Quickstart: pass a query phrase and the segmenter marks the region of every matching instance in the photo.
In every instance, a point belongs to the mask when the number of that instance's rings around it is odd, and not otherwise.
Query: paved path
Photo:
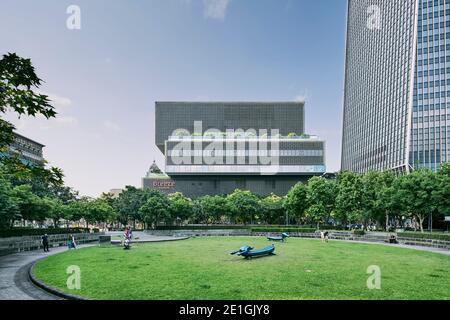
[[[391,247],[395,247],[409,249],[423,251],[431,252],[450,256],[450,250],[438,248],[422,246],[418,246],[399,244],[392,244],[380,242],[359,241],[351,240],[344,240],[330,239],[330,242],[337,241],[341,241],[346,242],[367,244],[376,245],[382,245]],[[321,239],[317,239],[315,240],[321,241]]]
[[[47,256],[66,251],[67,247],[61,247],[57,248],[52,248],[48,254],[41,251],[35,251],[19,253],[0,257],[0,300],[56,300],[61,299],[38,288],[29,280],[28,271],[31,265],[36,261]],[[382,245],[427,251],[441,254],[450,255],[450,251],[441,249],[425,247],[387,244],[370,242],[359,242],[362,243],[376,245]],[[145,242],[154,241],[174,240],[173,237],[155,237],[143,234],[137,233],[135,234]],[[79,248],[95,245],[84,245]],[[355,241],[346,241],[348,242],[359,243]],[[341,240],[330,240],[333,241],[343,241]]]
[[[41,290],[32,284],[28,276],[28,270],[32,263],[47,256],[56,254],[67,250],[66,246],[58,248],[52,248],[49,253],[45,253],[42,251],[33,251],[7,255],[0,257],[0,300],[56,300],[58,298]]]
[[[190,238],[188,237],[184,237],[162,236],[155,236],[147,234],[143,232],[133,232],[133,234],[132,243],[136,243],[143,242],[141,243],[152,242],[160,242],[171,241],[184,240]],[[123,232],[106,232],[105,234],[112,237],[112,239],[119,237],[123,240]]]

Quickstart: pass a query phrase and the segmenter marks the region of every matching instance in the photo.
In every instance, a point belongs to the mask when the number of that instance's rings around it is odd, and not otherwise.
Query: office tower
[[[382,0],[348,0],[348,7],[343,134],[342,159],[342,169],[363,173],[373,170],[392,170],[404,172],[423,167],[438,170],[441,163],[449,162],[450,156],[450,0],[404,0],[400,1]]]

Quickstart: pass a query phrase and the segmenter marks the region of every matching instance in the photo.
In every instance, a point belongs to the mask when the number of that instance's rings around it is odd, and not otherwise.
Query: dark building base
[[[293,186],[299,182],[306,183],[313,175],[289,176],[225,176],[171,176],[173,182],[170,188],[164,187],[157,187],[161,184],[155,183],[155,179],[143,179],[143,188],[158,189],[163,192],[168,194],[172,193],[179,192],[190,198],[195,198],[207,195],[222,195],[232,193],[235,189],[248,190],[263,197],[272,193],[281,196],[285,196]]]

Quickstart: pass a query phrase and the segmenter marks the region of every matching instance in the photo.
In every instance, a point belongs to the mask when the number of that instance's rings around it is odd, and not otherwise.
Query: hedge
[[[226,230],[237,229],[244,230],[252,228],[250,226],[240,225],[199,225],[201,226],[195,225],[190,225],[192,226],[186,225],[188,226],[158,226],[154,229],[157,230]]]
[[[422,239],[437,240],[441,240],[450,241],[450,234],[430,233],[407,232],[406,232],[401,232],[396,235],[399,237],[407,238]]]
[[[20,228],[15,228],[11,229],[6,229],[0,230],[0,238],[14,237],[29,236],[36,236],[46,234],[50,235],[59,234],[67,234],[78,233],[89,232],[89,229],[81,228],[56,228],[58,229],[52,228],[42,229]]]
[[[253,227],[252,229],[251,227],[251,232],[256,232],[254,233],[261,232],[277,232],[281,233],[284,232],[311,233],[315,233],[317,229],[315,228],[308,228],[288,227]]]

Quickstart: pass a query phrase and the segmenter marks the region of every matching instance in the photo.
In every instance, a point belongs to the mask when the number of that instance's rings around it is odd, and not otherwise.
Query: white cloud
[[[297,102],[305,102],[309,99],[309,95],[307,90],[304,90],[304,91],[295,97],[294,100]]]
[[[204,16],[207,18],[215,19],[224,21],[226,15],[226,11],[231,0],[203,0],[204,8]]]

